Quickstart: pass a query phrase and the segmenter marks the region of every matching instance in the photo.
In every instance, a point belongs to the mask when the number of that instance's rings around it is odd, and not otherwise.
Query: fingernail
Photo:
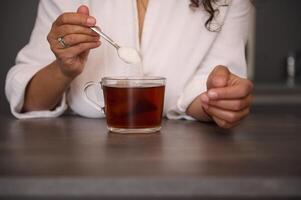
[[[215,99],[219,96],[218,95],[217,93],[213,91],[209,91],[208,94],[209,98],[211,99]]]
[[[209,98],[206,94],[202,94],[204,95],[200,95],[202,96],[200,97],[202,102],[207,103],[209,102]]]
[[[92,25],[94,25],[96,22],[95,18],[91,17],[88,17],[87,20],[87,24]]]

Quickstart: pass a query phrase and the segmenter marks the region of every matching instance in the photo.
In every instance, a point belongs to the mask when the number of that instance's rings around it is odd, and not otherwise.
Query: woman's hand
[[[226,67],[222,66],[217,66],[211,73],[208,78],[207,83],[207,91],[198,96],[192,103],[187,110],[188,114],[200,120],[207,120],[211,119],[215,121],[220,127],[225,128],[230,128],[238,124],[243,118],[249,114],[250,110],[252,95],[253,84],[249,80],[241,78],[231,73]]]
[[[65,13],[58,17],[56,21],[53,24],[50,32],[47,37],[49,43],[52,50],[56,57],[56,60],[44,67],[33,76],[26,88],[23,107],[22,108],[22,112],[42,110],[51,110],[55,108],[62,98],[62,96],[69,86],[72,80],[83,71],[86,60],[90,49],[97,48],[100,44],[99,39],[99,35],[90,29],[89,27],[94,26],[96,22],[95,18],[89,16],[89,9],[85,6],[80,6],[77,11],[77,13]],[[58,38],[62,38],[64,40],[59,42]]]
[[[76,13],[65,13],[59,16],[53,24],[50,32],[47,37],[49,43],[52,50],[56,57],[56,61],[61,71],[65,76],[73,79],[83,71],[89,52],[89,50],[100,46],[99,35],[90,29],[91,26],[95,26],[97,20],[89,15],[89,9],[85,6],[80,6]],[[63,39],[63,42],[59,42],[59,38]]]

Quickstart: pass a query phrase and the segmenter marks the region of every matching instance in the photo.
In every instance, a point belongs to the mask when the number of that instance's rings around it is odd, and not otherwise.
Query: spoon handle
[[[93,31],[97,33],[101,36],[112,45],[117,49],[121,48],[120,47],[116,42],[107,35],[101,31],[99,27],[95,26],[94,27],[90,27]]]

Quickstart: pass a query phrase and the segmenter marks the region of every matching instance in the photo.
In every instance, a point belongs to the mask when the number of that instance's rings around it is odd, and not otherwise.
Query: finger
[[[226,87],[220,88],[214,88],[209,90],[208,93],[210,100],[225,99],[234,99],[243,98],[251,94],[253,87],[252,83],[248,80],[244,79],[245,80],[240,80],[240,83]]]
[[[64,43],[70,47],[71,46],[77,45],[81,43],[94,42],[95,42],[99,41],[100,37],[98,36],[92,36],[81,34],[69,34],[64,37]],[[63,48],[61,44],[58,42],[56,42],[56,48],[60,49]]]
[[[234,123],[238,122],[242,119],[249,114],[250,110],[249,107],[244,109],[240,111],[233,111],[225,110],[218,108],[217,108],[213,106],[209,106],[206,110],[206,107],[205,110],[209,115],[217,117],[225,121],[230,123]]]
[[[89,28],[86,28],[82,26],[72,25],[64,25],[57,28],[53,31],[48,34],[47,39],[50,44],[52,51],[54,51],[57,49],[61,49],[62,47],[58,40],[59,36],[63,38],[65,43],[70,46],[73,45],[72,42],[66,41],[66,37],[69,35],[80,34],[94,37],[98,37],[100,36]]]
[[[219,127],[227,129],[231,128],[237,125],[239,123],[230,123],[217,117],[213,116],[212,118],[216,123]]]
[[[89,28],[81,26],[75,25],[62,25],[55,30],[55,34],[53,34],[53,38],[57,39],[57,37],[64,37],[65,35],[72,34],[84,34],[94,36],[98,36],[98,34]]]
[[[82,5],[77,9],[77,13],[82,14],[88,16],[89,16],[89,8],[87,6],[83,5]]]
[[[211,106],[213,106],[221,109],[235,111],[239,111],[244,109],[250,106],[252,97],[251,95],[248,95],[246,98],[230,100],[216,100],[210,101],[207,103]]]
[[[96,41],[98,42],[93,42],[81,43],[77,45],[64,49],[62,49],[58,50],[58,53],[57,53],[60,59],[63,60],[67,58],[72,58],[77,56],[82,53],[91,49],[93,49],[99,47],[101,43],[99,42],[101,41]]]
[[[205,92],[200,95],[200,99],[203,104],[208,104],[210,100],[208,96],[207,92]]]
[[[96,20],[94,17],[85,15],[86,14],[74,13],[65,13],[61,15],[60,15],[54,23],[54,25],[59,26],[66,24],[78,25],[90,27],[93,26],[95,26],[96,22]]]
[[[210,74],[207,80],[207,87],[208,89],[212,88],[225,87],[227,84],[229,78],[230,72],[227,67],[219,65],[220,66],[215,67],[213,71]]]

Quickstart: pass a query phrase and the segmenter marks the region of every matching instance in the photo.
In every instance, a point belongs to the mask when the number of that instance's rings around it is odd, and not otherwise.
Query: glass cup
[[[156,132],[161,129],[161,125],[164,101],[165,85],[166,79],[162,77],[103,77],[99,83],[93,82],[89,82],[85,85],[84,90],[86,100],[99,111],[105,113],[108,129],[113,132],[124,133],[147,133]],[[92,86],[96,86],[100,84],[103,92],[105,106],[103,108],[96,102],[90,98],[87,93],[87,89]]]

